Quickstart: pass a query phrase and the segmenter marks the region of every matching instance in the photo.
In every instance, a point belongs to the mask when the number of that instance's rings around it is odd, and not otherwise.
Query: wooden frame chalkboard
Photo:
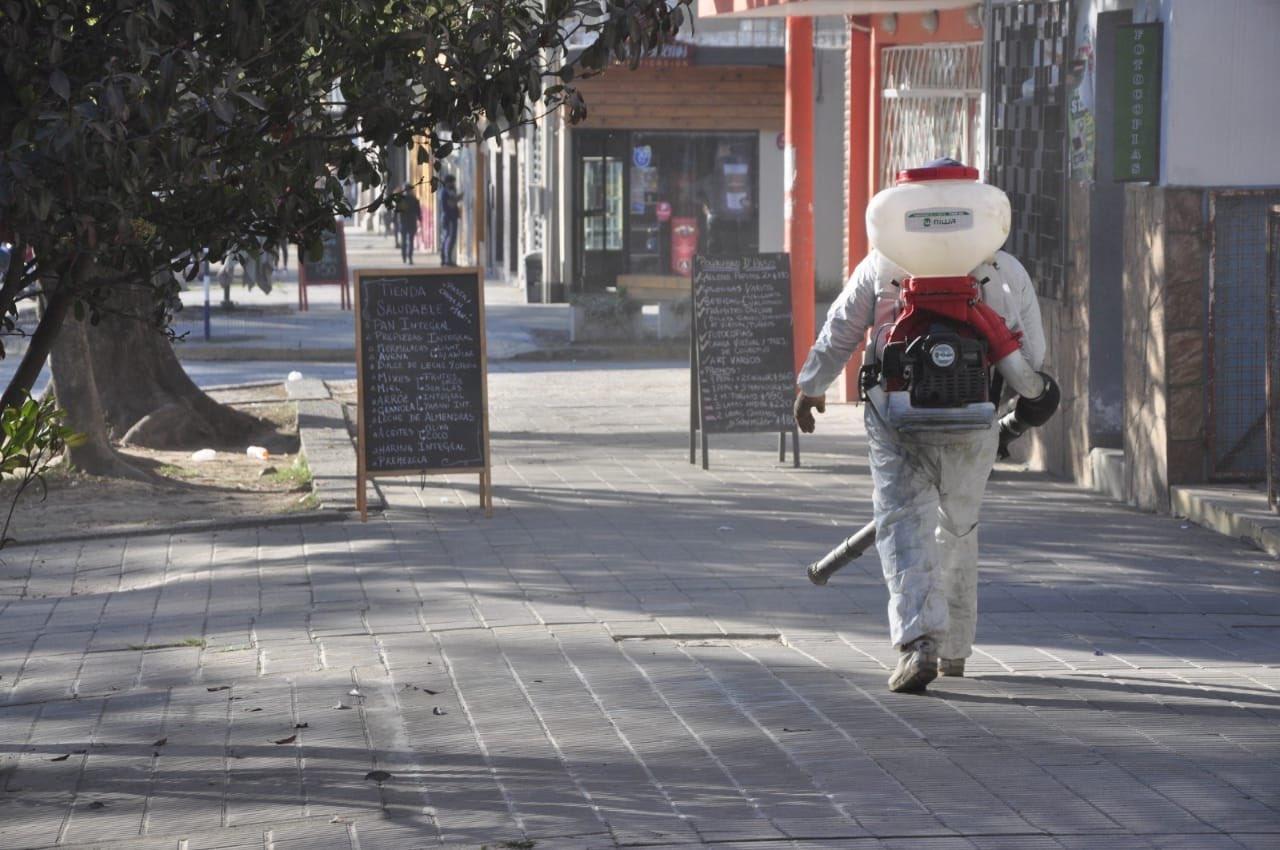
[[[703,469],[709,469],[709,433],[779,433],[779,461],[786,461],[786,436],[791,434],[794,466],[800,466],[799,433],[792,414],[795,380],[789,255],[784,252],[730,257],[695,256],[691,282],[690,371],[690,464],[696,464],[700,442]]]
[[[306,289],[310,286],[325,285],[338,285],[340,289],[340,309],[350,309],[352,305],[347,255],[345,241],[345,228],[343,219],[335,219],[335,227],[332,233],[326,233],[322,239],[323,245],[323,255],[317,260],[306,260],[304,251],[300,251],[298,263],[298,287],[299,309],[304,312],[310,308]]]
[[[480,504],[487,516],[492,516],[492,488],[489,434],[483,273],[479,268],[442,267],[425,269],[356,270],[354,293],[357,375],[357,507],[363,520],[367,519],[367,486],[371,477],[478,473]]]

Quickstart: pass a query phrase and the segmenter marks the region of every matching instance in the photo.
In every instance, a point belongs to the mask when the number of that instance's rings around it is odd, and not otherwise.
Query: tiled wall
[[[1197,189],[1130,186],[1126,198],[1124,298],[1125,356],[1125,443],[1128,501],[1144,509],[1169,511],[1169,485],[1204,480],[1205,343],[1205,261],[1209,246],[1202,218],[1204,192]]]

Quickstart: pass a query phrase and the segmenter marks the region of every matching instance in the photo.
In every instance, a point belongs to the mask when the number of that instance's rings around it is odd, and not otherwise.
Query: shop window
[[[743,134],[719,135],[655,133],[633,134],[629,205],[630,220],[628,253],[630,273],[687,275],[693,252],[711,255],[739,255],[756,251],[758,240],[756,136]]]
[[[613,132],[577,131],[579,202],[575,215],[579,223],[579,278],[582,289],[595,289],[615,285],[621,275],[688,276],[694,254],[740,256],[758,251],[758,135],[745,133],[717,134],[658,132]]]

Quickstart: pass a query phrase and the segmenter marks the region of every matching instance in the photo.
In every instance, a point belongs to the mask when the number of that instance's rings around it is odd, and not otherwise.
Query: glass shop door
[[[611,132],[577,132],[578,149],[576,181],[578,185],[579,256],[577,265],[580,291],[600,291],[615,284],[617,277],[625,271],[624,228],[625,135]]]

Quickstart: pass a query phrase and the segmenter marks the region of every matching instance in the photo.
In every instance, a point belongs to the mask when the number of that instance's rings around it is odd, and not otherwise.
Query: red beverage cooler
[[[691,275],[692,271],[693,259],[698,250],[699,233],[697,219],[693,217],[671,217],[671,268],[673,273],[685,276]]]

